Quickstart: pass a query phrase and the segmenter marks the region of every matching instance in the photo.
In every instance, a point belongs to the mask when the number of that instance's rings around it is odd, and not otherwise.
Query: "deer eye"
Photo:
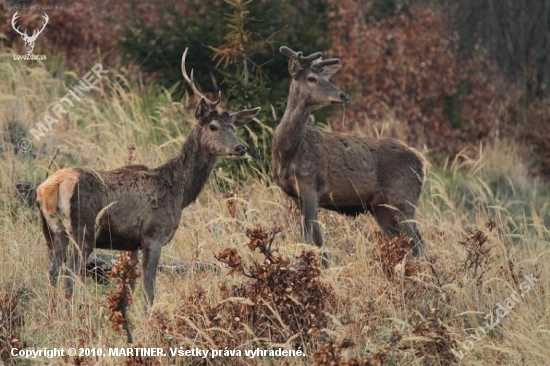
[[[307,81],[311,83],[313,83],[317,82],[317,79],[315,77],[311,76],[309,76],[308,78],[307,76]]]
[[[209,127],[210,130],[214,132],[218,131],[219,129],[219,127],[218,126],[214,124],[210,124]]]

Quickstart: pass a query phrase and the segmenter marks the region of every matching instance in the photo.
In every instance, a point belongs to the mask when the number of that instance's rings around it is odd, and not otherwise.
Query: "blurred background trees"
[[[453,23],[460,36],[460,56],[470,59],[480,45],[487,49],[500,68],[511,80],[522,84],[525,89],[525,100],[535,97],[541,99],[546,98],[550,91],[550,1],[544,0],[461,0],[453,2],[449,1]]]
[[[250,146],[253,160],[244,164],[265,173],[269,167],[271,133],[283,113],[289,84],[286,60],[277,50],[282,44],[307,53],[323,50],[326,57],[341,57],[344,67],[334,78],[335,83],[352,95],[342,121],[342,110],[327,108],[316,114],[316,122],[329,123],[334,130],[373,135],[383,134],[396,136],[421,149],[425,146],[434,161],[442,161],[465,148],[502,140],[514,141],[531,164],[532,174],[550,175],[550,106],[549,102],[550,64],[550,0],[314,0],[282,1],[204,0],[112,3],[102,0],[92,4],[77,1],[60,10],[48,11],[50,23],[39,39],[35,53],[47,53],[53,75],[67,69],[80,73],[101,58],[106,68],[115,68],[123,74],[148,86],[164,86],[181,99],[181,74],[179,66],[183,49],[189,46],[188,69],[194,69],[198,85],[207,94],[221,89],[229,109],[236,109],[262,106],[261,123],[255,123],[242,133]],[[11,28],[10,21],[13,11],[4,10],[0,15],[1,42],[6,46],[14,46],[23,52],[21,39]],[[41,10],[21,11],[20,22],[32,28],[40,24]],[[241,175],[245,174],[243,163],[226,162],[230,169]]]

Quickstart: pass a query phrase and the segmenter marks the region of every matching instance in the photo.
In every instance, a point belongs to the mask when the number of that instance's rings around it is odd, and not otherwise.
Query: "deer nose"
[[[247,150],[245,146],[241,145],[237,145],[235,148],[235,153],[240,156],[243,156],[246,152]]]
[[[348,102],[349,100],[349,96],[348,94],[344,92],[340,92],[340,97],[344,102]]]

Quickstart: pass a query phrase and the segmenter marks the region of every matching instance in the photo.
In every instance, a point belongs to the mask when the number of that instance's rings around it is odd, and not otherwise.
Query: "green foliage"
[[[147,26],[145,20],[138,18],[132,20],[133,26],[125,30],[125,39],[119,45],[127,57],[138,62],[144,70],[152,73],[160,83],[170,86],[181,81],[179,61],[185,47],[189,47],[190,51],[187,61],[187,69],[194,69],[195,80],[202,92],[211,93],[221,89],[230,110],[237,110],[261,106],[262,110],[255,121],[239,131],[240,137],[248,144],[251,161],[224,160],[223,167],[230,171],[234,180],[242,182],[253,171],[264,177],[268,174],[271,157],[271,145],[272,131],[282,114],[290,83],[286,65],[286,59],[279,54],[278,49],[283,44],[305,53],[328,49],[330,45],[326,36],[328,25],[328,6],[325,0],[311,0],[296,2],[286,0],[281,2],[231,0],[215,3],[197,0],[188,4],[187,9],[178,11],[174,7],[167,9],[173,20],[154,27]]]
[[[446,118],[454,129],[459,129],[463,127],[463,122],[462,122],[460,113],[462,105],[462,101],[464,97],[468,92],[469,84],[467,80],[463,80],[459,82],[455,92],[452,95],[444,97],[443,112]]]
[[[241,160],[229,160],[224,162],[225,168],[231,171],[233,176],[239,181],[243,181],[249,173],[246,169],[242,169],[244,164],[252,164],[252,170],[265,177],[268,172],[270,159],[265,159],[266,156],[270,158],[271,130],[268,126],[273,126],[276,122],[274,116],[269,116],[270,98],[270,89],[266,82],[266,73],[260,64],[256,62],[256,56],[269,46],[275,33],[265,39],[260,37],[248,29],[250,13],[247,8],[250,3],[239,0],[226,2],[232,7],[232,11],[226,14],[227,28],[228,32],[224,38],[225,42],[217,47],[210,47],[214,52],[214,58],[217,62],[217,66],[224,77],[222,85],[226,91],[227,98],[236,109],[246,108],[263,107],[258,119],[261,123],[253,123],[245,129],[240,129],[240,134],[249,147],[249,155],[253,158],[248,162]]]
[[[384,0],[374,0],[372,6],[372,13],[374,14],[375,18],[379,20],[385,18],[392,16],[399,12],[402,6],[408,6],[409,1]]]
[[[202,86],[207,91],[215,89],[210,75],[212,68],[205,60],[211,56],[203,44],[212,44],[218,39],[219,27],[216,14],[220,9],[216,6],[211,6],[211,12],[207,11],[207,7],[197,2],[189,2],[189,12],[196,16],[188,16],[184,14],[179,14],[173,6],[167,6],[166,12],[174,19],[170,22],[164,22],[157,24],[149,25],[145,17],[136,17],[130,20],[131,25],[124,30],[124,38],[118,44],[126,58],[137,62],[144,71],[152,73],[156,81],[166,86],[170,86],[182,80],[179,64],[183,51],[187,46],[191,51],[192,57],[188,57],[187,68],[195,70],[197,84]]]
[[[236,29],[246,29],[246,37],[253,39],[247,51],[252,51],[255,65],[261,68],[261,79],[270,85],[269,96],[275,101],[285,96],[288,88],[288,76],[285,65],[280,62],[278,47],[284,44],[308,52],[328,49],[330,45],[327,35],[329,6],[325,0],[310,0],[299,2],[287,0],[277,2],[267,1],[217,1],[197,0],[187,3],[185,11],[177,10],[171,5],[166,10],[172,20],[160,24],[148,25],[145,15],[138,15],[129,22],[132,25],[124,30],[124,39],[118,44],[126,58],[136,61],[143,70],[154,74],[156,80],[167,86],[181,81],[181,73],[179,63],[184,48],[189,46],[190,52],[187,63],[188,67],[195,70],[195,79],[203,92],[216,92],[220,87],[219,82],[224,76],[220,69],[224,69],[226,65],[212,63],[216,48],[235,41],[229,36]],[[246,14],[238,15],[237,3]]]

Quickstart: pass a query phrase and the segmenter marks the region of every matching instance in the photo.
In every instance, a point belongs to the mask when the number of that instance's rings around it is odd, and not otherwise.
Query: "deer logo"
[[[16,11],[12,18],[12,26],[15,31],[22,37],[25,42],[25,46],[27,51],[27,54],[31,54],[33,51],[36,39],[42,32],[45,28],[48,22],[49,18],[45,12],[44,16],[44,20],[42,28],[39,31],[35,29],[33,32],[32,36],[29,36],[26,29],[24,33],[19,30],[19,26],[16,27],[16,20],[19,16],[18,11]]]

